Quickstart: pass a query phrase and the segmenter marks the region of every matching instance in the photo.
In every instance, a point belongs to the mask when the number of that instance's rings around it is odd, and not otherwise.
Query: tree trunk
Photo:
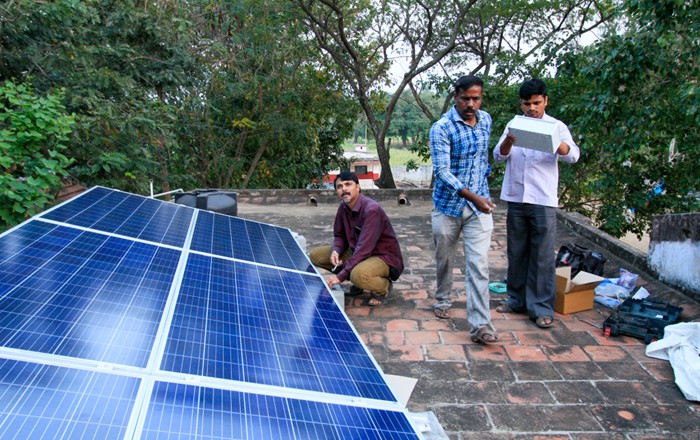
[[[261,157],[266,149],[267,144],[264,142],[262,142],[257,151],[251,163],[245,178],[242,184],[242,188],[246,188],[249,182],[252,175],[256,168]]]
[[[170,186],[168,178],[168,157],[165,145],[165,138],[162,134],[158,140],[158,160],[160,167],[160,177],[162,189],[162,192],[166,193],[170,191]],[[156,92],[158,97],[161,102],[164,102],[164,92],[162,83],[158,83],[156,86]],[[171,194],[166,194],[163,200],[170,201],[171,199]],[[144,7],[146,6],[144,1]]]
[[[376,139],[377,143],[377,150],[381,166],[381,173],[379,178],[376,183],[379,188],[392,189],[396,187],[390,163],[390,155],[388,149],[384,147],[385,138],[380,136]]]

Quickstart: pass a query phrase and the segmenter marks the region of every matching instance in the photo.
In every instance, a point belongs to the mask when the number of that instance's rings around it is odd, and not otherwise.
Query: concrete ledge
[[[310,199],[313,198],[317,204],[337,204],[339,201],[336,191],[328,189],[280,189],[258,190],[243,190],[233,189],[229,191],[237,192],[239,202],[244,202],[254,204],[289,204],[310,203]],[[395,200],[398,205],[399,196],[404,195],[408,202],[415,201],[432,202],[432,189],[401,189],[363,189],[362,193],[379,202],[385,202]]]

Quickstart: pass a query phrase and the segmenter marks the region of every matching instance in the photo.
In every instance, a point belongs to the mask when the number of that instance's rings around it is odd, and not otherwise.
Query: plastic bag
[[[617,282],[617,284],[631,291],[636,287],[636,283],[638,278],[638,275],[630,272],[622,268],[620,270],[620,276]]]
[[[640,287],[635,293],[632,297],[634,299],[644,299],[649,297],[650,295],[648,291],[643,287]]]
[[[610,281],[606,279],[596,286],[594,290],[596,296],[602,296],[620,299],[625,300],[629,295],[630,291],[626,288]]]
[[[626,299],[630,297],[631,292],[636,285],[638,275],[621,268],[619,278],[608,278],[601,282],[595,289],[594,301],[611,308],[617,308]]]
[[[594,298],[595,302],[610,308],[616,308],[626,299],[630,296],[630,292],[625,288],[617,284],[612,280],[606,279],[599,284],[594,290],[595,293]]]
[[[605,306],[613,309],[617,308],[622,304],[623,300],[619,300],[615,298],[597,295],[595,296],[594,297],[594,301]]]

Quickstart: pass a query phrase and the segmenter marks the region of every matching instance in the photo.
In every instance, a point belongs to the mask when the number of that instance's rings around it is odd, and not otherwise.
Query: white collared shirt
[[[509,122],[493,151],[493,158],[499,162],[506,161],[506,169],[501,192],[501,200],[520,203],[527,203],[553,207],[558,207],[558,178],[559,172],[557,159],[570,163],[576,163],[580,156],[580,149],[576,144],[567,126],[562,122],[544,113],[542,120],[556,122],[559,129],[560,140],[568,145],[570,149],[568,154],[564,156],[554,153],[549,153],[518,147],[516,142],[509,155],[501,155],[500,150],[501,144],[504,140],[508,132]]]

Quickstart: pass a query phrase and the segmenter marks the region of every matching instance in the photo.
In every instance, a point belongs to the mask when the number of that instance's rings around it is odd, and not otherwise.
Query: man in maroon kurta
[[[337,192],[342,201],[338,209],[334,224],[334,245],[315,248],[310,251],[310,258],[313,264],[334,273],[325,279],[330,287],[334,286],[349,279],[353,285],[350,294],[362,294],[365,289],[373,295],[366,304],[375,306],[383,304],[393,281],[397,280],[404,268],[400,247],[389,218],[377,202],[361,194],[359,181],[356,175],[348,171],[344,171],[337,176],[334,183]]]

